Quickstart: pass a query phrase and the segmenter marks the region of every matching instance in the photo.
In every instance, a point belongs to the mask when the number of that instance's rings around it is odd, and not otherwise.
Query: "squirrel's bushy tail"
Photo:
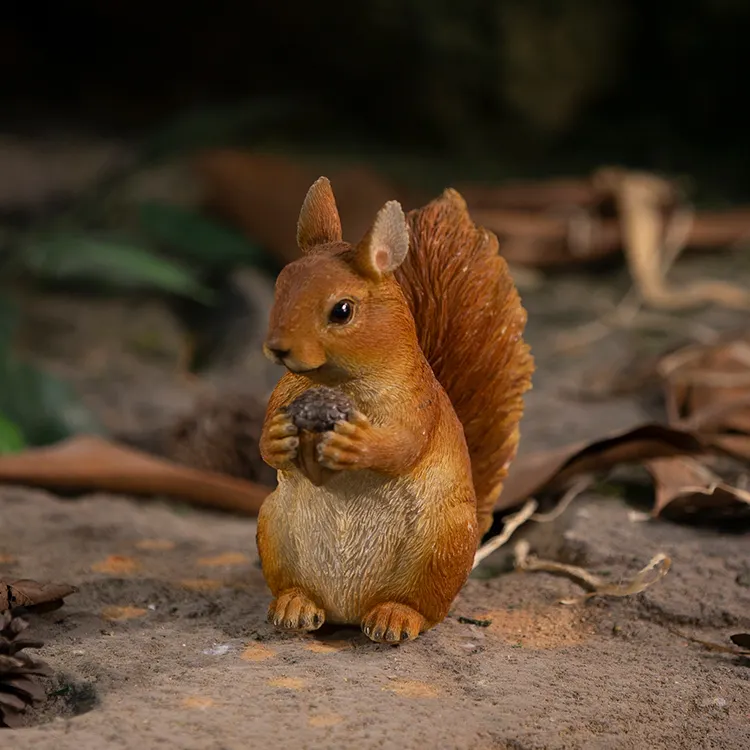
[[[477,500],[477,514],[481,534],[486,533],[492,522],[492,513],[509,466],[517,450],[524,392],[530,388],[534,361],[522,336],[526,321],[526,314],[504,259],[498,253],[498,240],[494,234],[475,226],[459,193],[450,189],[424,207],[410,212],[407,217],[411,236],[410,253],[395,274],[406,296],[415,320],[421,347],[438,380],[446,391],[463,426],[470,455]]]

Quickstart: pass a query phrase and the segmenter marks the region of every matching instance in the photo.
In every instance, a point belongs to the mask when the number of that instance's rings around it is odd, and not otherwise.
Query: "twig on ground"
[[[732,654],[738,656],[745,656],[750,655],[750,651],[719,644],[689,636],[679,631],[672,627],[667,626],[667,630],[673,634],[687,641],[695,643],[703,646],[709,650],[714,651]]]
[[[548,512],[544,513],[535,513],[531,516],[531,520],[542,523],[547,523],[556,519],[562,515],[572,502],[575,499],[593,484],[594,480],[592,476],[588,475],[582,477],[571,487],[567,491],[563,496],[555,508]]]
[[[515,563],[518,570],[530,572],[540,571],[566,576],[590,591],[580,597],[562,600],[561,603],[568,605],[582,603],[595,596],[605,596],[624,597],[642,592],[666,575],[671,565],[671,559],[663,553],[659,553],[650,560],[648,564],[629,581],[619,584],[612,584],[580,567],[557,562],[540,559],[530,554],[530,544],[525,540],[520,540],[515,547]]]
[[[529,499],[523,507],[516,513],[505,518],[503,530],[500,534],[491,539],[479,548],[476,552],[472,569],[476,568],[486,557],[506,543],[515,531],[518,528],[532,517],[538,506],[537,502],[533,499]]]

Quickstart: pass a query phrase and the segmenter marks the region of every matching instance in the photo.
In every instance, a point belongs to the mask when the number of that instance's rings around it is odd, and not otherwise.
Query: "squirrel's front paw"
[[[336,423],[333,431],[326,432],[320,439],[317,449],[319,463],[327,469],[338,471],[346,469],[361,469],[369,467],[370,455],[370,438],[372,427],[367,417],[357,411],[350,415],[349,420]]]
[[[263,458],[269,465],[278,470],[289,470],[297,457],[299,445],[298,429],[288,415],[280,410],[267,425],[262,447]]]

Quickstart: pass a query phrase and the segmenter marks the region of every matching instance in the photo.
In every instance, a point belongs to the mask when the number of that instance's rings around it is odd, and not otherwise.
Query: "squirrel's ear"
[[[409,233],[404,213],[400,204],[396,201],[388,201],[378,213],[370,230],[356,247],[355,264],[360,271],[366,275],[378,277],[385,273],[393,271],[398,268],[407,256],[409,245]]]
[[[308,252],[316,246],[341,241],[342,237],[342,227],[330,181],[325,177],[321,177],[309,188],[300,212],[297,228],[297,242],[300,249],[304,252]]]

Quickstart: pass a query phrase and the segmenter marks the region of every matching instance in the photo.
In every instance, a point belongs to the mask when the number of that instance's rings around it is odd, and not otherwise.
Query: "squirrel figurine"
[[[527,317],[494,235],[473,225],[462,197],[450,188],[428,205],[405,216],[399,202],[387,202],[362,240],[356,245],[346,244],[330,182],[323,176],[310,187],[299,217],[296,239],[303,256],[287,265],[278,276],[264,354],[287,369],[270,397],[260,442],[261,457],[277,471],[278,486],[263,503],[258,520],[257,543],[264,576],[274,597],[267,618],[279,629],[310,632],[327,623],[359,626],[373,642],[395,643],[410,640],[443,620],[471,570],[477,545],[492,523],[492,511],[517,448],[524,393],[530,387],[534,361],[522,337]],[[314,452],[322,471],[314,482],[301,459],[300,431],[288,408],[311,388],[336,389],[351,409],[315,439]]]

